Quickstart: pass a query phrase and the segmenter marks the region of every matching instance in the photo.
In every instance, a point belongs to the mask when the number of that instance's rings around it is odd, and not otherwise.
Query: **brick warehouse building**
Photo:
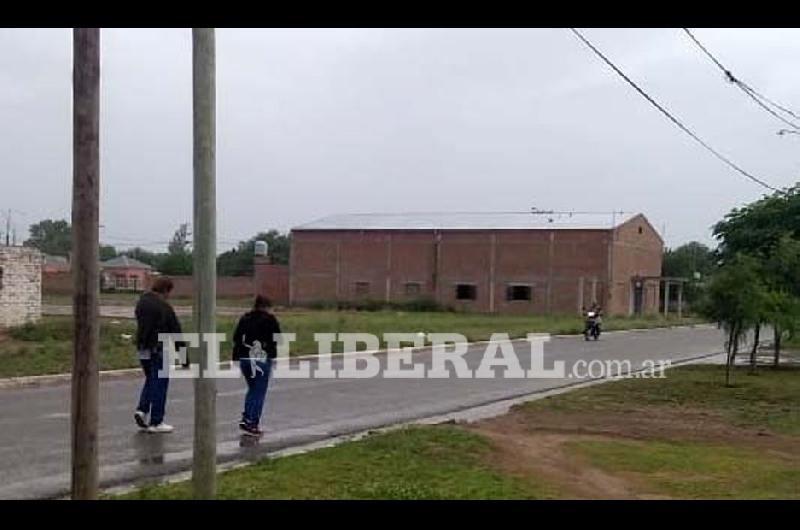
[[[598,222],[598,215],[521,213],[364,214],[331,216],[294,228],[291,239],[289,299],[294,306],[315,302],[365,299],[392,301],[429,297],[444,305],[490,313],[575,313],[595,300],[610,314],[655,313],[659,307],[659,277],[661,273],[663,240],[643,214],[630,215],[614,222],[608,214],[606,223]]]

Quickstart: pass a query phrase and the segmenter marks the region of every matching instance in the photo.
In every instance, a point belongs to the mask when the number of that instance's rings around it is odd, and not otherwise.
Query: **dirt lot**
[[[596,465],[574,448],[585,442],[696,442],[702,445],[730,447],[773,457],[793,468],[800,466],[800,448],[795,437],[777,433],[758,427],[741,427],[733,425],[717,412],[699,408],[642,406],[610,411],[556,411],[541,407],[519,407],[504,416],[470,425],[466,429],[491,438],[497,450],[492,454],[493,463],[503,468],[508,474],[542,478],[556,487],[562,497],[581,499],[640,499],[671,498],[666,494],[656,491],[642,473],[608,470]],[[691,476],[683,475],[681,480],[692,480]]]

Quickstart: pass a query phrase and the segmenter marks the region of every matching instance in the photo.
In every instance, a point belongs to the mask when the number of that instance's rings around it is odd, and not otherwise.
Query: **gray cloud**
[[[298,29],[247,30],[221,29],[217,32],[218,205],[221,248],[271,227],[282,229],[331,213],[385,211],[574,209],[642,211],[665,233],[669,246],[693,239],[710,242],[709,226],[733,207],[758,198],[763,190],[728,169],[670,124],[566,30]],[[178,223],[191,220],[191,42],[189,29],[108,29],[102,31],[102,238],[119,246],[166,241]],[[71,34],[69,30],[0,29],[0,208],[15,207],[18,230],[44,217],[69,217],[71,196]],[[715,147],[752,172],[778,186],[793,184],[799,169],[800,137],[774,135],[782,126],[722,79],[721,73],[676,29],[585,29],[584,33],[641,85]],[[800,47],[799,31],[699,29],[695,33],[743,79],[779,101],[792,105],[800,83],[800,74],[794,66]]]

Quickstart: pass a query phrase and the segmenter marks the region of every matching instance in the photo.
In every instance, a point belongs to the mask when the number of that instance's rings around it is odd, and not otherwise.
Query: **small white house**
[[[38,321],[41,316],[41,287],[43,258],[41,253],[36,249],[26,247],[8,246],[0,246],[0,327],[8,327]]]

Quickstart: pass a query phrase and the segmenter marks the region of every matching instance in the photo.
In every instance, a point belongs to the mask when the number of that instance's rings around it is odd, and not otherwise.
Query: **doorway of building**
[[[633,281],[633,314],[638,316],[642,314],[643,310],[644,292],[643,281],[637,279]]]

